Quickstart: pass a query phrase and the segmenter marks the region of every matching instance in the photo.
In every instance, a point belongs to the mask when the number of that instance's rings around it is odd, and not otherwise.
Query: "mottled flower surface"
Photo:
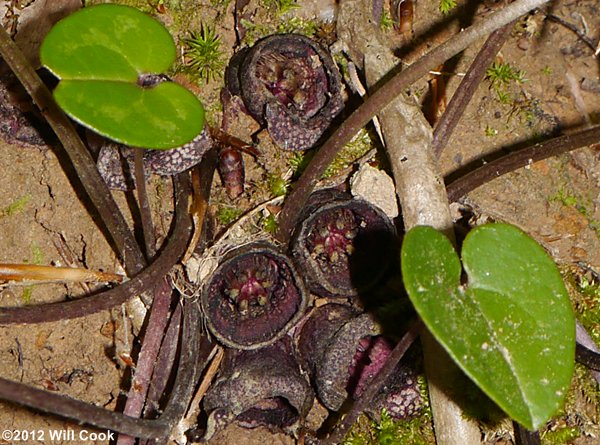
[[[171,176],[182,172],[194,166],[200,162],[205,154],[212,147],[213,142],[206,128],[199,135],[190,142],[182,146],[168,150],[144,150],[144,167],[145,175],[154,174],[165,176]],[[97,163],[98,170],[110,189],[127,190],[135,188],[134,173],[134,151],[140,148],[133,148],[105,140],[99,152]]]
[[[301,322],[296,329],[294,335],[294,345],[298,360],[304,371],[314,380],[316,373],[316,366],[320,361],[329,343],[339,329],[352,318],[356,316],[356,310],[348,305],[330,303],[318,307],[314,307]]]
[[[305,150],[314,146],[324,134],[343,107],[340,75],[329,53],[313,40],[297,34],[279,34],[264,38],[232,60],[233,66],[229,69],[228,86],[233,93],[241,96],[248,111],[257,121],[266,126],[273,141],[283,150]]]
[[[21,85],[13,74],[0,75],[0,136],[10,143],[24,144],[38,146],[42,146],[46,144],[41,132],[43,132],[50,135],[50,131],[46,124],[36,117],[33,106],[29,97]]]
[[[229,350],[219,376],[205,396],[204,407],[209,413],[206,439],[234,420],[242,426],[250,428],[265,426],[274,431],[293,431],[300,421],[305,418],[313,403],[314,393],[305,377],[301,373],[299,367],[292,354],[288,338],[274,344],[257,350],[236,351]]]
[[[370,289],[378,282],[389,267],[397,253],[397,235],[393,224],[383,211],[364,200],[358,199],[334,190],[321,190],[312,195],[300,218],[301,222],[296,226],[291,245],[292,255],[303,271],[306,280],[312,292],[329,297],[340,297],[355,296]]]
[[[207,325],[213,335],[227,346],[243,349],[255,349],[272,343],[283,336],[303,315],[307,302],[307,295],[303,282],[290,259],[271,246],[261,243],[248,245],[233,251],[224,259],[208,281],[203,290],[201,302]]]
[[[303,323],[296,333],[295,343],[296,353],[301,357],[300,361],[311,376],[315,384],[319,398],[326,407],[334,411],[339,410],[346,400],[359,398],[382,368],[389,357],[394,346],[393,342],[382,334],[382,328],[372,315],[366,314],[356,315],[346,306],[335,304],[327,304],[312,311],[308,320]],[[418,412],[423,403],[419,389],[415,370],[403,361],[389,377],[374,399],[368,410],[370,415],[377,417],[384,407],[394,418],[406,418]],[[314,347],[309,346],[312,341]]]

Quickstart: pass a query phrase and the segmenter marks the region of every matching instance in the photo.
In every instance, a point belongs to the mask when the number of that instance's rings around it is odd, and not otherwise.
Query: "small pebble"
[[[350,180],[351,190],[352,195],[363,199],[375,205],[385,212],[388,217],[393,218],[397,217],[399,213],[393,180],[383,171],[373,167],[367,164],[363,164]]]
[[[527,37],[523,37],[519,39],[517,43],[517,47],[522,50],[525,51],[529,49],[531,43],[529,39]]]

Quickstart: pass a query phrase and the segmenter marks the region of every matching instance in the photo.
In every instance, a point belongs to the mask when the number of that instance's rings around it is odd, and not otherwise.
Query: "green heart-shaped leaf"
[[[167,82],[148,88],[138,85],[138,79],[143,74],[156,74],[168,70],[176,58],[176,47],[168,31],[158,22],[149,16],[131,7],[111,4],[103,4],[82,9],[57,23],[46,36],[40,51],[41,62],[61,80],[55,91],[55,98],[59,104],[73,119],[103,135],[128,145],[149,148],[164,149],[183,145],[199,134],[204,125],[204,111],[202,105],[194,95],[178,84]]]
[[[474,228],[464,241],[462,252],[463,265],[468,277],[467,287],[461,285],[461,263],[449,240],[441,233],[429,227],[415,227],[407,233],[402,246],[402,275],[410,298],[425,324],[463,370],[483,391],[514,419],[531,430],[536,430],[554,414],[564,402],[574,368],[575,330],[574,317],[566,290],[557,267],[541,246],[516,227],[506,224],[490,224]]]

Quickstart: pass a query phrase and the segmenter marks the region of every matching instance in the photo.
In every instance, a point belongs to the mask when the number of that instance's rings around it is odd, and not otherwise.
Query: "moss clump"
[[[343,445],[404,445],[408,444],[415,445],[431,445],[435,444],[435,440],[430,417],[424,413],[421,416],[405,420],[395,420],[384,410],[381,415],[381,419],[377,422],[369,420],[363,416],[355,425],[343,443]]]
[[[457,6],[457,4],[456,0],[440,0],[439,7],[439,11],[444,14],[447,14],[453,9]]]
[[[556,202],[560,203],[564,206],[573,208],[579,212],[588,222],[589,227],[595,232],[597,237],[600,239],[600,221],[599,221],[593,217],[593,212],[589,210],[593,204],[591,198],[582,196],[573,192],[566,187],[560,187],[556,193],[548,198],[550,202]]]
[[[199,32],[190,32],[189,36],[183,39],[182,42],[184,49],[185,67],[185,71],[198,79],[207,83],[212,80],[222,77],[225,69],[225,65],[224,54],[221,48],[221,41],[214,28],[207,25],[202,25]]]
[[[541,433],[542,445],[561,445],[573,443],[578,437],[598,437],[600,433],[600,388],[598,383],[585,366],[576,364],[571,386],[566,399],[565,406],[557,416],[549,422],[545,429]],[[571,301],[577,318],[586,329],[596,343],[600,343],[600,281],[593,271],[582,268],[571,266],[562,270],[563,278],[571,297]]]
[[[267,177],[267,182],[270,194],[275,197],[285,196],[289,190],[289,181],[285,179],[282,175],[278,174],[268,174]]]
[[[371,136],[367,130],[363,128],[351,141],[342,148],[325,172],[323,177],[328,178],[336,175],[349,166],[358,159],[367,154],[374,147]]]
[[[273,234],[277,231],[278,225],[276,217],[272,214],[262,217],[260,220],[261,227],[267,232]]]
[[[579,437],[597,437],[600,433],[600,393],[598,384],[587,368],[582,365],[577,364],[564,408],[558,416],[551,420],[541,434],[542,445],[561,445],[570,444]]]
[[[379,421],[371,420],[365,416],[361,416],[342,443],[346,445],[435,445],[435,436],[433,431],[432,418],[430,407],[428,403],[429,397],[426,382],[424,376],[418,376],[418,383],[422,398],[426,402],[419,415],[409,419],[397,420],[393,419],[384,409],[382,412]]]
[[[223,206],[218,209],[216,215],[218,222],[222,225],[228,225],[237,220],[241,215],[243,213],[241,209],[235,207]]]
[[[300,8],[300,5],[294,0],[262,0],[263,5],[273,14],[282,15],[287,13],[295,9]]]
[[[563,271],[563,277],[571,296],[571,299],[577,318],[586,329],[596,343],[600,344],[600,282],[593,274],[576,267],[572,267]]]

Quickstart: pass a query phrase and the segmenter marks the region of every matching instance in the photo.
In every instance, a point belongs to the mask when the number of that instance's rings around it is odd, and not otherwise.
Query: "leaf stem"
[[[62,395],[56,394],[6,379],[0,377],[0,399],[6,400],[41,411],[55,414],[97,427],[124,433],[135,437],[152,438],[162,438],[167,436],[179,419],[183,417],[186,408],[191,398],[194,386],[189,382],[196,382],[199,376],[200,370],[206,362],[210,348],[205,345],[209,342],[202,335],[202,329],[199,311],[195,303],[185,300],[183,305],[184,317],[180,359],[177,374],[169,401],[162,415],[156,420],[137,419]]]
[[[152,259],[156,253],[156,241],[154,233],[154,226],[152,222],[152,218],[146,186],[145,170],[143,165],[144,153],[144,149],[140,148],[134,148],[134,174],[139,208],[146,255],[147,259]]]
[[[346,119],[328,139],[315,155],[285,202],[284,206],[279,218],[279,224],[276,236],[282,243],[287,243],[297,219],[309,196],[327,167],[332,161],[339,150],[365,125],[381,110],[391,103],[402,91],[434,68],[460,52],[480,38],[509,23],[530,10],[540,6],[549,0],[517,0],[451,38],[393,77],[376,91]]]
[[[71,122],[53,99],[52,95],[36,73],[31,65],[4,29],[0,25],[0,54],[15,74],[50,125],[63,145],[64,149],[96,211],[100,215],[102,223],[108,231],[110,238],[122,259],[128,275],[133,276],[142,270],[146,262],[141,250],[111,194],[107,186],[97,171],[95,164],[90,154],[77,134]],[[73,185],[76,189],[80,185],[71,178]]]
[[[590,349],[579,343],[577,343],[576,348],[576,360],[588,368],[594,371],[600,371],[600,353],[594,351]]]
[[[423,325],[422,321],[417,319],[394,348],[381,370],[377,373],[360,398],[354,402],[351,408],[342,421],[327,438],[320,442],[321,445],[334,445],[340,443],[350,428],[361,414],[371,402],[373,398],[384,384],[388,378],[394,371],[407,350],[417,337]]]
[[[447,144],[466,107],[472,98],[477,88],[483,79],[487,68],[494,60],[498,52],[508,37],[514,25],[514,21],[493,32],[486,41],[471,64],[466,74],[453,95],[445,111],[434,129],[432,145],[432,151],[438,159]]]
[[[169,319],[169,312],[172,300],[173,290],[165,276],[154,289],[154,294],[143,341],[127,397],[123,414],[134,417],[140,417],[146,400],[154,367]],[[117,445],[133,445],[135,440],[132,436],[120,435],[117,441]]]
[[[538,161],[600,142],[600,125],[591,128],[582,130],[572,134],[558,137],[519,150],[483,165],[447,185],[447,190],[449,201],[454,202],[478,187],[492,180],[505,174]]]
[[[191,233],[192,224],[188,211],[189,179],[185,180],[188,174],[181,174],[176,181],[176,201],[175,220],[172,232],[177,235],[171,235],[166,245],[154,262],[133,278],[122,285],[94,295],[76,300],[25,307],[0,308],[0,325],[23,323],[37,323],[69,319],[81,317],[120,305],[131,298],[153,288],[159,280],[163,278],[184,253]]]
[[[513,428],[515,436],[515,445],[541,445],[541,439],[538,431],[533,432],[528,430],[524,427],[515,421],[513,421]]]

